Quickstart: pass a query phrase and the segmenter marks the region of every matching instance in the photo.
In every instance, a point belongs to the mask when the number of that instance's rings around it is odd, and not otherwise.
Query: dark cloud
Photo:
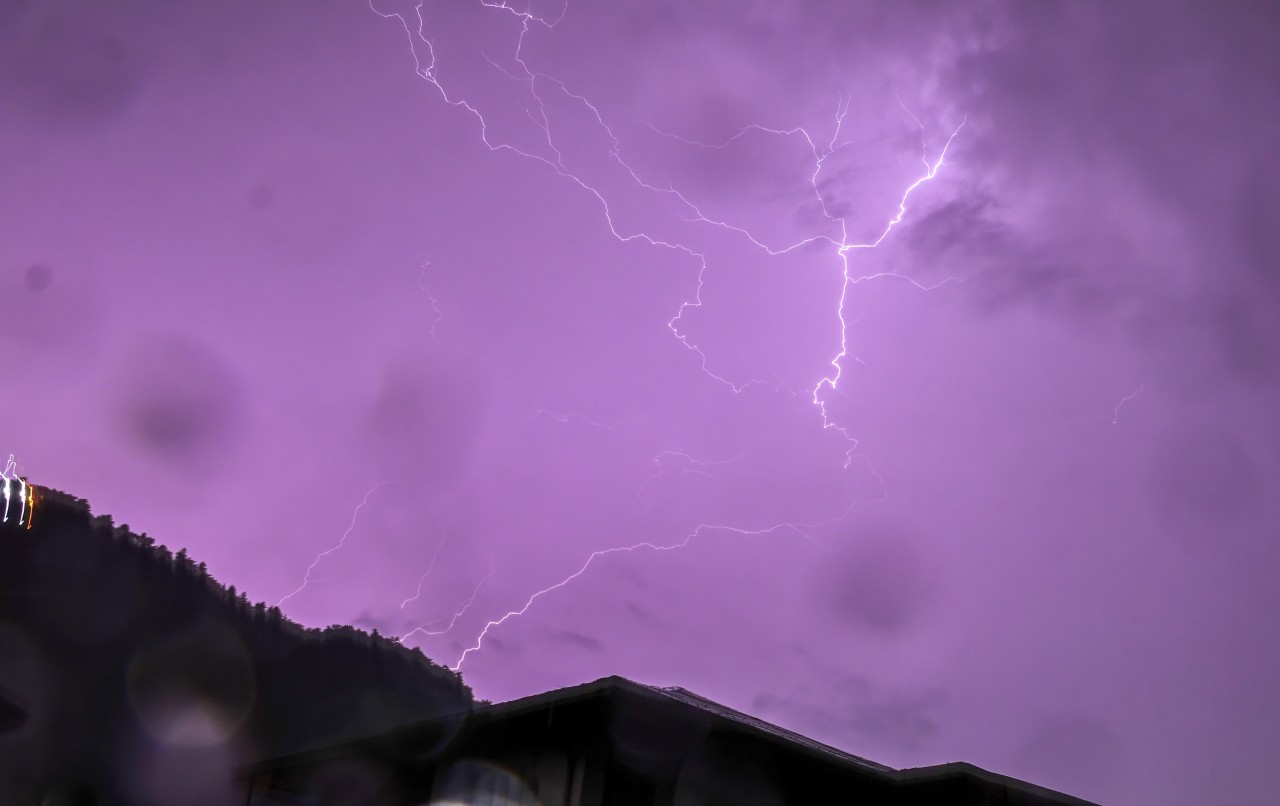
[[[484,377],[461,361],[420,356],[418,361],[394,361],[385,367],[369,411],[370,446],[377,454],[384,473],[393,477],[424,482],[436,486],[457,481],[466,470],[485,421],[488,393]]]
[[[1110,255],[1095,265],[1096,254],[1083,254],[1070,246],[1031,232],[1019,231],[1004,220],[1007,213],[994,196],[976,189],[931,209],[922,210],[903,226],[903,242],[910,259],[904,269],[925,281],[937,282],[948,276],[961,280],[966,297],[982,312],[993,313],[1017,306],[1027,306],[1070,319],[1089,319],[1121,308],[1135,297],[1136,290],[1127,286],[1131,279],[1114,264],[1131,260],[1128,255]]]
[[[275,192],[273,186],[267,183],[259,183],[252,186],[249,190],[246,196],[247,202],[250,207],[255,210],[266,210],[270,208],[274,202]]]
[[[876,745],[886,745],[912,749],[920,746],[932,738],[938,731],[938,721],[934,713],[939,700],[935,695],[925,695],[917,698],[893,699],[887,702],[873,703],[852,709],[848,716],[847,725],[855,732],[873,739]]]
[[[416,625],[410,626],[408,618],[399,612],[383,613],[376,612],[372,609],[366,609],[349,621],[352,625],[371,632],[375,630],[388,637],[399,636],[407,632]]]
[[[52,280],[52,271],[47,264],[39,263],[35,263],[28,267],[24,274],[23,279],[24,284],[27,289],[33,292],[41,292],[48,288]]]
[[[1272,371],[1280,342],[1274,314],[1280,293],[1274,269],[1280,249],[1272,222],[1280,205],[1274,180],[1280,116],[1269,114],[1280,74],[1279,13],[1274,3],[1243,2],[1180,8],[1177,15],[1157,1],[1100,6],[1074,3],[992,4],[991,27],[945,71],[945,98],[970,116],[971,135],[960,143],[956,158],[998,204],[947,216],[950,222],[919,220],[912,239],[924,232],[926,254],[966,256],[982,265],[971,295],[989,309],[1028,303],[1069,317],[1115,312],[1142,317],[1143,328],[1177,336],[1146,341],[1148,349],[1184,353],[1187,341],[1215,343],[1204,360],[1255,379]],[[1243,296],[1235,290],[1246,277],[1256,286]]]
[[[82,4],[59,2],[28,3],[26,9],[15,12],[13,24],[1,39],[0,62],[6,69],[0,72],[0,97],[9,96],[15,108],[26,112],[31,118],[56,129],[90,130],[117,116],[127,108],[142,86],[144,60],[136,46],[106,28],[112,27]]]
[[[498,654],[510,657],[517,656],[524,652],[524,648],[513,641],[509,641],[492,635],[487,635],[484,640],[484,647],[486,651],[492,651]],[[465,647],[465,644],[457,647],[460,652]]]
[[[847,533],[845,545],[835,550],[835,556],[825,558],[816,580],[816,594],[825,607],[842,621],[856,625],[883,636],[899,636],[915,627],[925,613],[935,593],[931,574],[913,536],[898,528],[881,524],[872,524]]]
[[[946,202],[911,219],[906,228],[911,232],[910,238],[904,240],[905,248],[931,260],[949,259],[954,252],[969,258],[1008,250],[1010,235],[1005,226],[999,222],[993,213],[995,202],[989,195],[974,194]]]
[[[604,646],[599,640],[578,632],[569,630],[551,630],[550,637],[554,640],[590,652],[601,652]]]
[[[266,163],[249,188],[245,200],[256,215],[250,229],[277,258],[274,271],[298,271],[311,278],[320,266],[332,268],[345,266],[361,246],[368,248],[362,239],[377,225],[369,220],[370,205],[362,201],[366,194],[377,193],[367,186],[369,178],[356,175],[342,162],[304,148],[294,148]]]
[[[1194,426],[1188,422],[1189,428],[1170,434],[1166,442],[1151,458],[1150,501],[1157,515],[1176,531],[1214,538],[1222,537],[1222,529],[1232,529],[1250,515],[1260,499],[1261,485],[1260,469],[1249,448],[1234,435],[1221,426]]]
[[[1258,297],[1233,294],[1210,308],[1210,321],[1218,336],[1217,343],[1225,366],[1235,377],[1259,384],[1274,383],[1280,352],[1280,317],[1277,318],[1276,307],[1257,305]],[[1280,259],[1269,262],[1273,266],[1280,266]]]
[[[1214,174],[1223,163],[1215,152],[1196,164],[1188,163],[1185,146],[1214,131],[1254,151],[1266,141],[1261,135],[1274,123],[1268,120],[1252,130],[1236,130],[1234,124],[1256,118],[1256,109],[1240,105],[1263,97],[1274,84],[1278,58],[1273,46],[1277,13],[1273,4],[1246,2],[1225,4],[1233,8],[1188,7],[1183,14],[1168,14],[1165,4],[1150,1],[1097,7],[1065,2],[1002,5],[985,40],[961,53],[949,74],[948,92],[971,112],[971,120],[989,128],[982,139],[983,157],[1017,170],[1019,176],[1032,181],[1052,171],[1075,167],[1078,179],[1105,181],[1119,177],[1094,173],[1099,166],[1088,159],[1107,161],[1118,155],[1132,159],[1132,171],[1180,198],[1196,199],[1231,176],[1218,175],[1212,185],[1195,188],[1194,178]],[[1188,90],[1200,90],[1194,105],[1186,102]],[[1090,59],[1087,71],[1080,68],[1084,56]],[[1235,89],[1237,97],[1214,91]]]
[[[21,268],[14,267],[0,272],[0,339],[23,347],[29,357],[31,347],[39,351],[43,361],[53,353],[80,363],[96,354],[100,332],[104,323],[100,299],[93,283],[83,270],[75,270],[38,260]]]
[[[116,425],[120,433],[133,448],[171,468],[201,475],[213,472],[228,461],[234,442],[243,429],[245,410],[239,383],[233,371],[208,349],[188,338],[168,336],[155,338],[133,348],[114,378],[112,392]]]
[[[827,684],[819,691],[805,684],[784,695],[766,693],[755,696],[752,709],[766,718],[772,716],[792,724],[803,724],[832,741],[839,741],[846,747],[851,744],[911,750],[925,745],[938,731],[937,710],[945,698],[939,691],[902,692],[889,690],[874,684],[865,676],[832,671]]]
[[[624,606],[626,611],[640,621],[650,625],[659,626],[666,626],[664,622],[656,617],[649,609],[644,607],[635,601],[627,601]]]
[[[1280,176],[1280,157],[1273,148],[1258,156],[1257,169],[1246,176],[1234,198],[1229,201],[1231,217],[1237,221],[1242,234],[1239,244],[1245,264],[1253,271],[1259,281],[1267,285],[1272,293],[1280,293],[1280,273],[1274,270],[1280,263],[1280,228],[1275,227],[1275,211],[1280,210],[1280,188],[1276,187],[1275,177]]]
[[[1126,750],[1124,742],[1112,728],[1098,719],[1082,714],[1059,714],[1045,718],[1034,726],[1018,752],[1019,776],[1051,787],[1070,785],[1076,793],[1085,796],[1105,795],[1124,775]]]

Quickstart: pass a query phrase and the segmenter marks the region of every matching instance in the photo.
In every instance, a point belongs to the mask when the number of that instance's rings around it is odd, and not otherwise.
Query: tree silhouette
[[[87,504],[57,491],[45,490],[32,530],[0,525],[0,687],[14,691],[32,719],[6,736],[0,757],[0,803],[60,802],[80,791],[103,803],[129,801],[130,778],[138,775],[122,753],[160,753],[174,713],[216,712],[232,728],[220,742],[244,755],[238,763],[384,731],[398,725],[468,708],[473,698],[460,676],[397,642],[344,625],[309,630],[285,618],[279,608],[253,603],[233,586],[223,587],[182,549],[175,554],[105,517],[91,517]]]

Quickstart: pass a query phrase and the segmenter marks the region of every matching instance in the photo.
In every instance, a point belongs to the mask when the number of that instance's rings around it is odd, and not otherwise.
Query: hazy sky
[[[12,0],[0,5],[0,443],[33,481],[89,498],[95,510],[208,562],[211,573],[307,624],[351,623],[405,638],[495,701],[614,674],[691,690],[875,760],[899,767],[962,760],[1112,804],[1272,803],[1280,724],[1280,546],[1280,242],[1277,156],[1280,17],[1272,3],[600,2],[490,8],[476,2],[80,2]]]

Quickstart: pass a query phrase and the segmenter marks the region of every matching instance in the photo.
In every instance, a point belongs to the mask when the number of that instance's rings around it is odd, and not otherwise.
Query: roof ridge
[[[767,721],[761,718],[735,709],[679,686],[658,687],[654,686],[643,686],[650,690],[731,720],[750,726],[781,739],[805,746],[811,749],[882,772],[897,773],[896,769],[870,760]]]

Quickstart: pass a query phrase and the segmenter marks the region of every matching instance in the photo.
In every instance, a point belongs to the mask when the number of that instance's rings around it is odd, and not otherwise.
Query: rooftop
[[[961,762],[900,770],[865,759],[735,710],[682,688],[648,686],[615,675],[590,682],[500,703],[478,704],[469,712],[457,712],[337,746],[315,749],[257,763],[244,770],[249,776],[411,742],[425,733],[439,733],[442,725],[457,724],[463,720],[472,723],[488,723],[544,711],[550,712],[559,707],[609,697],[630,697],[660,713],[662,704],[670,705],[677,718],[704,715],[714,724],[731,726],[734,730],[822,761],[835,767],[858,770],[894,784],[919,784],[953,778],[971,779],[1036,798],[1036,802],[1051,803],[1060,806],[1095,806],[1087,801]]]

